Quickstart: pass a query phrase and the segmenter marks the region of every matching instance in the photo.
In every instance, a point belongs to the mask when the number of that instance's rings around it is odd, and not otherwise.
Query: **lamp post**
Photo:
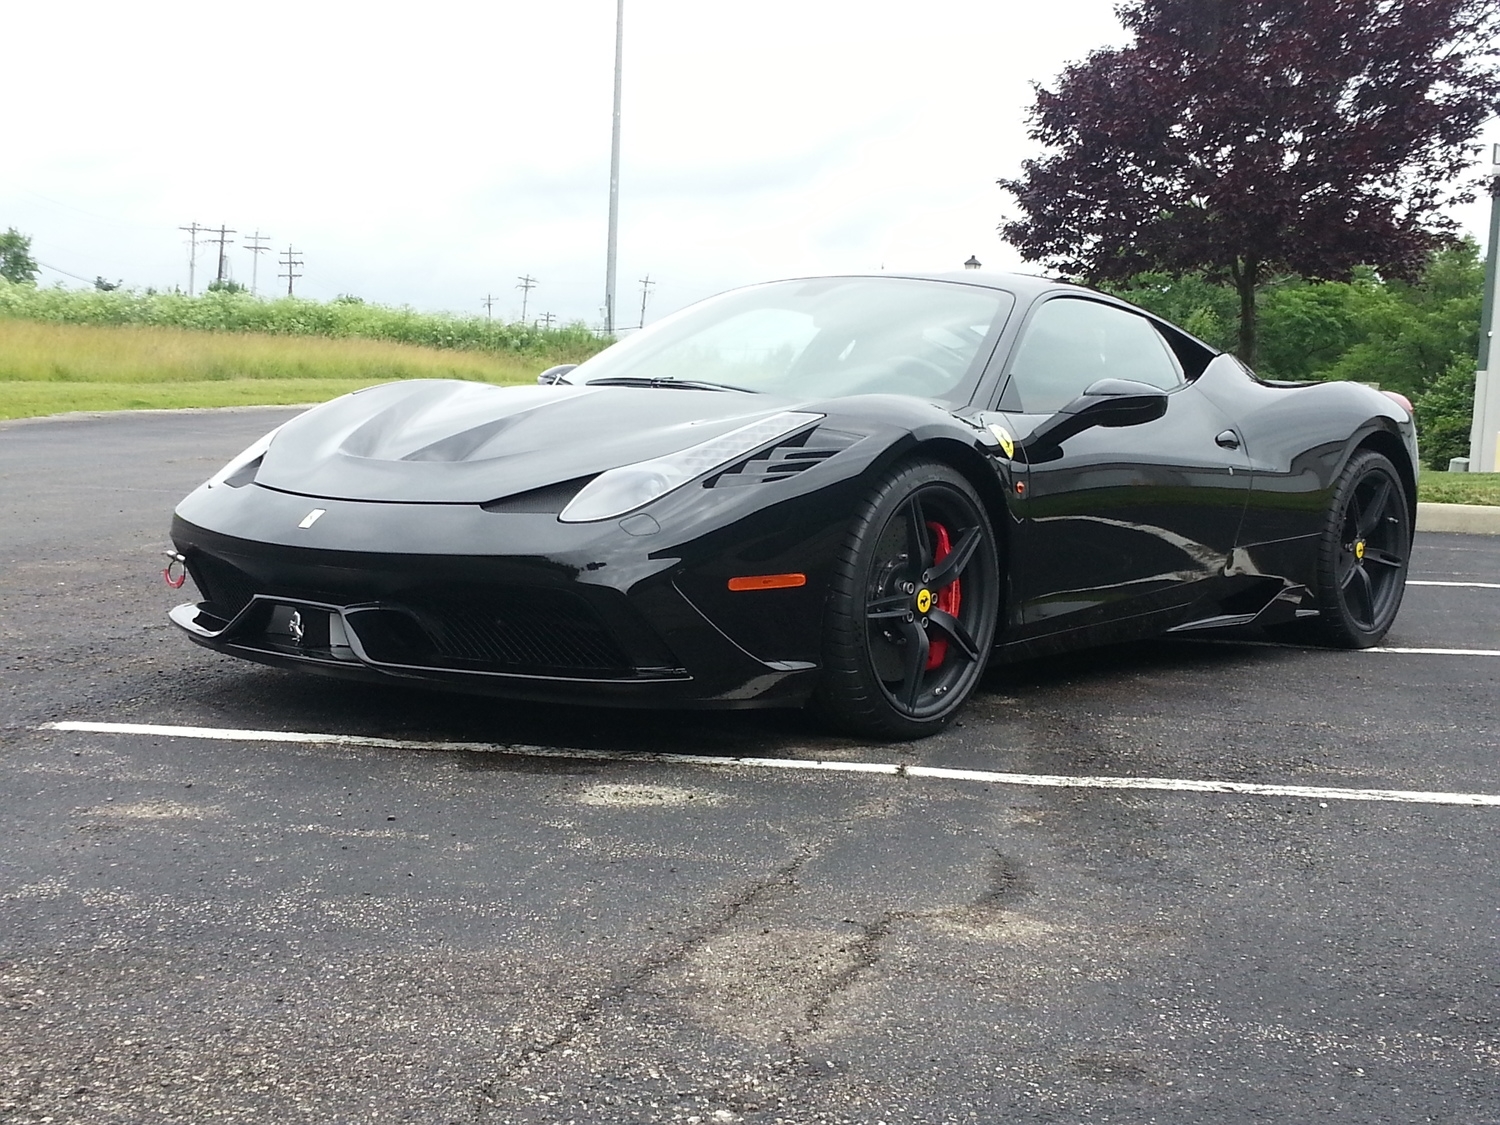
[[[1470,438],[1470,471],[1500,472],[1500,350],[1494,347],[1496,334],[1500,334],[1500,302],[1497,298],[1497,269],[1500,252],[1500,144],[1492,145],[1491,164],[1491,215],[1473,410]]]
[[[620,148],[624,0],[617,0],[617,21],[615,51],[614,90],[607,249],[605,309],[605,336],[614,336],[616,313],[616,277],[618,218],[618,200]]]
[[[975,255],[971,255],[969,259],[963,263],[963,267],[968,270],[976,270],[981,268],[982,264]]]

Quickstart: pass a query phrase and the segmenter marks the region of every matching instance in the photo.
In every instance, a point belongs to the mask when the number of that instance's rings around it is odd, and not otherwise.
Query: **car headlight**
[[[253,443],[229,462],[206,483],[210,488],[226,483],[232,476],[264,455],[281,427],[278,426]]]
[[[640,507],[701,476],[770,445],[822,419],[822,414],[798,412],[780,412],[670,455],[605,471],[578,492],[558,516],[563,522],[588,522],[616,517]]]

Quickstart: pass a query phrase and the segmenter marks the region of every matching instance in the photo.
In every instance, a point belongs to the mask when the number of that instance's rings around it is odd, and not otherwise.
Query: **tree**
[[[121,279],[114,282],[110,282],[101,275],[96,275],[94,286],[96,290],[107,292],[119,290],[123,284],[123,280]]]
[[[1253,364],[1257,351],[1256,294],[1263,283],[1283,273],[1319,280],[1345,280],[1359,264],[1372,266],[1385,278],[1412,278],[1456,227],[1442,209],[1473,198],[1472,186],[1457,184],[1475,151],[1469,143],[1500,102],[1500,76],[1495,66],[1500,7],[1488,0],[1129,0],[1118,11],[1134,41],[1124,47],[1099,50],[1064,70],[1053,90],[1038,87],[1028,135],[1052,151],[1023,164],[1019,178],[998,181],[1018,201],[1023,217],[1002,224],[1000,232],[1028,258],[1097,283],[1157,271],[1172,275],[1197,271],[1233,284],[1238,298],[1238,352]]]
[[[1476,378],[1475,362],[1467,357],[1455,360],[1444,373],[1435,380],[1414,400],[1414,412],[1419,426],[1421,455],[1431,469],[1446,469],[1451,458],[1468,456]]]
[[[39,272],[38,262],[30,255],[31,238],[22,235],[13,228],[8,228],[4,234],[0,236],[0,276],[12,283],[30,283],[35,281]]]

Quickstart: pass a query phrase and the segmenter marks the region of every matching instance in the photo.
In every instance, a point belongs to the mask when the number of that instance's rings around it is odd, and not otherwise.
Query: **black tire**
[[[1367,648],[1379,643],[1393,623],[1402,601],[1412,542],[1411,514],[1399,472],[1386,456],[1371,450],[1360,450],[1351,458],[1336,482],[1317,548],[1316,568],[1318,617],[1307,621],[1311,638],[1334,647]]]
[[[836,726],[851,733],[888,740],[918,739],[940,731],[951,721],[980,680],[992,645],[1001,596],[995,537],[977,492],[961,474],[942,463],[920,460],[895,468],[860,505],[834,569],[825,619],[824,674],[815,703]]]

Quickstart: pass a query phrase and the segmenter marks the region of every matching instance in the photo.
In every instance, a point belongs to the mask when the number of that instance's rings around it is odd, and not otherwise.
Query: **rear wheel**
[[[831,580],[824,644],[824,677],[817,700],[823,711],[840,727],[859,734],[888,739],[915,739],[941,730],[957,712],[981,678],[994,635],[1000,592],[995,537],[976,491],[962,475],[940,462],[916,461],[894,470],[860,506]]]
[[[1364,648],[1377,644],[1391,627],[1402,601],[1412,541],[1410,512],[1399,473],[1387,457],[1369,449],[1355,453],[1336,483],[1317,550],[1317,618],[1310,622],[1317,640],[1339,647]]]

